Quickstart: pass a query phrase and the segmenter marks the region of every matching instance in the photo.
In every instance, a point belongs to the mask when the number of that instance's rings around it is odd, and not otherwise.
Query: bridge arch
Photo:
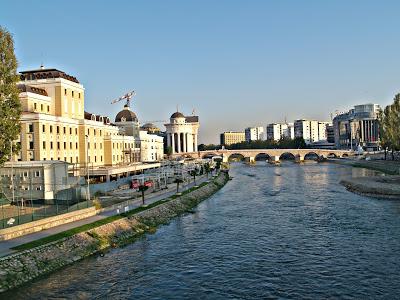
[[[295,160],[295,158],[296,158],[294,154],[290,152],[286,152],[282,153],[279,157],[279,160]]]
[[[347,157],[350,156],[346,153],[344,153],[340,156],[343,157]]]
[[[245,160],[245,156],[243,154],[239,153],[233,153],[229,155],[228,160],[229,162],[238,161],[243,161]]]
[[[327,158],[339,158],[337,157],[339,156],[334,153],[329,153],[327,156]]]
[[[258,161],[266,161],[270,159],[270,155],[264,152],[262,152],[255,155],[255,160]]]
[[[304,160],[318,160],[320,158],[320,154],[319,156],[316,152],[311,151],[307,153],[304,156]]]

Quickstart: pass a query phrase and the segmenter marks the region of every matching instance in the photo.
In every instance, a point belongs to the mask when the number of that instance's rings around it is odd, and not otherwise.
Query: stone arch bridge
[[[318,159],[329,158],[338,158],[350,156],[354,155],[354,152],[347,150],[340,150],[318,149],[252,149],[224,150],[214,150],[202,151],[187,153],[182,153],[173,155],[173,157],[183,157],[181,156],[192,158],[206,158],[211,157],[218,156],[222,157],[223,161],[226,162],[232,157],[238,156],[242,156],[246,160],[251,162],[257,160],[258,157],[263,157],[272,162],[277,162],[285,156],[289,156],[293,158],[299,162],[304,160],[306,156],[312,155],[318,157]]]

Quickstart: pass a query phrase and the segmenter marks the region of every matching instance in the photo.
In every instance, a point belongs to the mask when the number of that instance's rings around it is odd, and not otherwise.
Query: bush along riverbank
[[[154,233],[157,226],[168,223],[173,218],[189,211],[223,187],[229,179],[229,174],[223,172],[217,177],[201,185],[197,188],[193,188],[179,196],[175,196],[159,201],[148,206],[139,208],[121,215],[115,216],[63,233],[17,247],[20,252],[0,259],[0,292],[14,288],[43,275],[48,274],[65,266],[89,256],[101,253],[111,247],[121,246],[132,242],[146,233]]]

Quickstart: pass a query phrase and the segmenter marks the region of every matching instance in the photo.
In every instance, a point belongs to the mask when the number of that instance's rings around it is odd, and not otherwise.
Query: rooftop
[[[62,71],[55,69],[42,69],[22,71],[21,70],[20,75],[21,81],[30,80],[44,79],[53,78],[62,78],[76,83],[80,83],[79,82],[76,78],[76,77],[69,75]]]

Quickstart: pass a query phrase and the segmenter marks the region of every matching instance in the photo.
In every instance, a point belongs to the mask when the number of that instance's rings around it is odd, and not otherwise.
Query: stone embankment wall
[[[108,248],[129,243],[133,241],[142,235],[147,232],[154,232],[156,226],[167,223],[174,217],[186,212],[191,209],[203,200],[209,197],[222,187],[228,181],[228,174],[222,173],[220,176],[208,184],[182,196],[141,212],[130,217],[123,218],[81,233],[41,246],[14,254],[0,259],[0,292],[2,292],[21,285],[38,277],[52,272],[65,266],[89,256],[100,252]]]

